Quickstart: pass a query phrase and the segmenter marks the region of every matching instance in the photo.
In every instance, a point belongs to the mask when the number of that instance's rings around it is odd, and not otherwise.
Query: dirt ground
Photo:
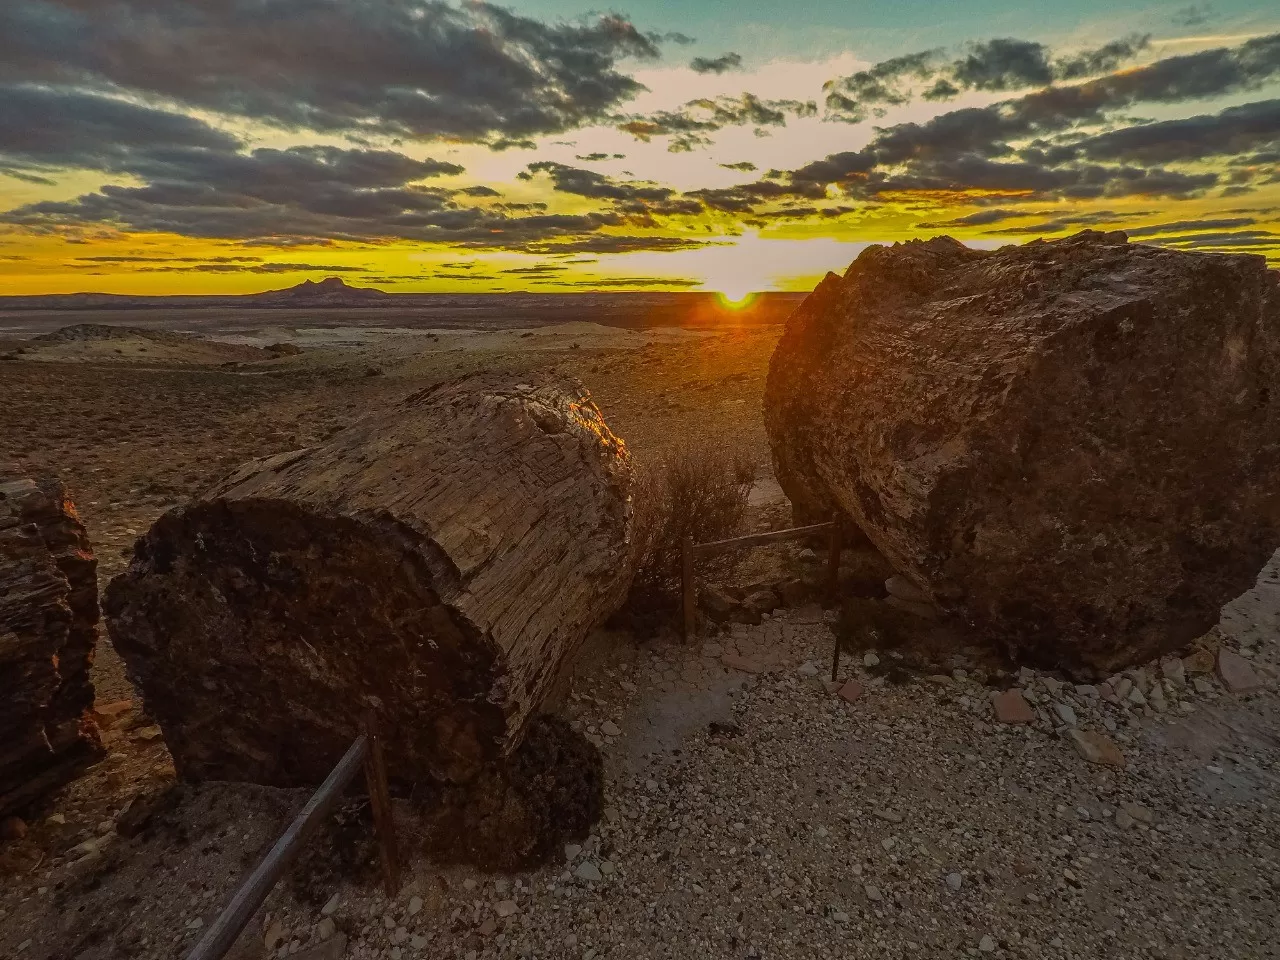
[[[1242,652],[1263,677],[1263,691],[1239,698],[1211,674],[1170,687],[1170,713],[1126,702],[1113,709],[1053,677],[1014,674],[982,649],[959,650],[946,662],[895,664],[901,653],[858,651],[847,658],[840,679],[859,682],[856,698],[823,684],[833,641],[829,614],[810,608],[688,645],[601,631],[591,642],[560,712],[604,754],[606,816],[557,863],[516,876],[488,876],[413,856],[406,888],[394,902],[380,895],[367,835],[345,852],[332,829],[271,898],[237,945],[236,957],[627,957],[1006,956],[1277,957],[1280,836],[1274,814],[1280,758],[1275,674],[1280,654],[1280,570],[1274,562],[1204,650]],[[786,504],[771,477],[760,409],[767,366],[780,326],[640,331],[578,323],[529,329],[236,332],[237,344],[295,341],[302,354],[202,364],[72,349],[0,360],[0,457],[66,481],[98,553],[100,587],[125,567],[134,540],[159,516],[248,458],[312,444],[372,409],[426,385],[479,370],[551,368],[580,377],[641,464],[685,443],[721,443],[758,464],[752,523],[762,530],[786,522]],[[26,837],[0,850],[0,958],[182,957],[306,797],[295,792],[229,785],[178,788],[159,731],[145,720],[119,661],[103,639],[94,672],[99,705],[135,701],[107,733],[109,756],[29,816]],[[1089,764],[1074,752],[1059,704],[1112,733],[1129,760],[1124,770]],[[1016,682],[1038,707],[1034,724],[1016,728],[993,722],[988,692]],[[742,578],[802,567],[798,547],[753,554]],[[402,804],[410,850],[423,846]]]

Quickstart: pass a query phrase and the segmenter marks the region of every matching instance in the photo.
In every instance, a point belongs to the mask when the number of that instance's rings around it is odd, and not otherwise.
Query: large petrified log
[[[1178,647],[1216,623],[1221,605],[1245,590],[1280,541],[1280,285],[1261,257],[1187,253],[1128,243],[1124,233],[1085,233],[1065,240],[979,252],[946,237],[865,250],[842,277],[829,274],[792,317],[771,361],[765,400],[766,423],[778,479],[801,513],[820,516],[835,506],[848,513],[895,566],[940,605],[962,614],[1024,658],[1063,666],[1107,669]]]
[[[464,781],[514,748],[563,664],[591,628],[618,608],[629,586],[630,466],[628,455],[580,384],[546,381],[513,385],[493,377],[479,377],[425,390],[344,430],[322,445],[247,463],[198,501],[166,513],[138,543],[130,568],[110,583],[105,602],[109,630],[164,735],[182,777],[294,785],[321,781],[355,736],[365,710],[376,710],[386,738],[389,770],[395,778]]]
[[[102,755],[100,737],[89,712],[95,695],[89,675],[97,637],[98,609],[95,559],[84,529],[61,483],[51,479],[31,480],[14,467],[0,464],[0,817],[16,810],[73,778],[85,765]]]

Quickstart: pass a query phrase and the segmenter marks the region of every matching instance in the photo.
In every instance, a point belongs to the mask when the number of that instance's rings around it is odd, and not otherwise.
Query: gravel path
[[[851,703],[825,683],[832,637],[819,612],[793,612],[756,628],[741,627],[696,649],[624,650],[577,683],[568,709],[575,723],[604,748],[608,775],[606,816],[585,844],[566,847],[563,863],[514,878],[423,866],[394,903],[366,889],[342,888],[327,905],[332,918],[283,907],[272,920],[273,945],[286,956],[327,935],[316,955],[362,957],[553,957],[576,958],[1009,956],[1014,957],[1275,957],[1280,946],[1276,897],[1280,876],[1280,831],[1275,814],[1280,748],[1276,688],[1280,561],[1272,561],[1255,590],[1226,610],[1221,649],[1243,652],[1266,688],[1242,698],[1226,691],[1211,656],[1131,673],[1108,688],[1075,686],[1029,672],[1003,677],[959,658],[951,674],[918,677],[898,686],[880,676],[893,654],[861,654],[845,672],[863,688]],[[1025,692],[1035,720],[1018,726],[995,722],[990,695],[1014,685]],[[1087,761],[1073,742],[1071,730],[1094,730],[1123,754],[1123,768]]]
[[[1029,671],[1007,674],[982,650],[970,649],[921,669],[909,653],[863,650],[846,656],[840,683],[830,684],[831,616],[815,608],[788,611],[757,627],[737,626],[696,646],[636,645],[625,638],[599,636],[562,709],[577,729],[600,746],[606,764],[606,813],[586,842],[567,846],[556,864],[512,877],[416,862],[402,894],[389,903],[371,884],[324,879],[313,905],[282,885],[241,939],[234,957],[363,958],[753,958],[990,956],[994,957],[1280,957],[1280,828],[1275,817],[1280,754],[1280,556],[1193,653],[1086,687]],[[305,797],[304,793],[222,785],[189,799],[175,827],[133,840],[119,838],[71,795],[68,825],[34,824],[35,835],[101,845],[93,853],[71,848],[37,863],[0,896],[0,957],[181,958]],[[168,776],[160,742],[148,742],[134,760]],[[999,723],[999,709],[1017,707],[1026,723]],[[1232,693],[1224,679],[1258,689]],[[105,790],[86,781],[86,797]]]

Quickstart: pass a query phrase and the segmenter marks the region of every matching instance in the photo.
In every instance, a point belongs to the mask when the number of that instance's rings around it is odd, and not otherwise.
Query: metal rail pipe
[[[371,714],[366,719],[363,732],[354,742],[277,842],[240,887],[219,916],[188,955],[186,960],[221,960],[234,944],[243,930],[306,842],[333,808],[345,789],[363,768],[366,774],[374,823],[380,846],[383,875],[388,897],[394,897],[399,885],[399,863],[384,762],[375,719]]]

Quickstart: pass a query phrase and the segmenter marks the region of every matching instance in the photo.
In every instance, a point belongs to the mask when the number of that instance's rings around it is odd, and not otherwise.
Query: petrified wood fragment
[[[69,780],[103,752],[98,732],[89,712],[95,696],[89,674],[97,637],[98,612],[96,562],[84,528],[61,483],[48,477],[32,481],[14,467],[0,464],[0,816],[12,812]]]

